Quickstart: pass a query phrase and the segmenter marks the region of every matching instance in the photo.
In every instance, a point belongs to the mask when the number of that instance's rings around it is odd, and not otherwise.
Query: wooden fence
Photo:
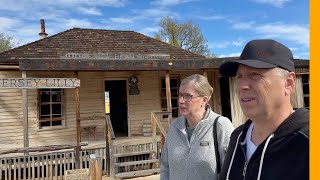
[[[45,152],[23,156],[24,155],[18,156],[4,157],[0,157],[0,180],[42,180],[52,179],[59,180],[63,179],[66,171],[75,169],[75,149],[70,149],[68,150],[63,150],[56,152]],[[94,148],[88,148],[80,151],[80,169],[84,169],[89,168],[90,158],[90,154],[96,154],[100,160],[101,165],[103,174],[109,174],[106,172],[110,171],[108,163],[109,158],[106,152],[106,147],[96,147]],[[121,154],[131,154],[135,152],[144,152],[157,149],[152,142],[148,143],[127,145],[117,145],[113,146],[114,156],[118,156]],[[147,159],[147,155],[135,156],[119,157],[117,163],[121,162],[136,161]],[[145,169],[148,164],[144,164],[139,166],[131,165],[119,168],[116,172],[124,172],[141,168]],[[113,163],[111,163],[112,167],[114,168]]]
[[[30,179],[34,180],[45,179],[63,179],[64,174],[66,170],[70,170],[75,169],[75,150],[65,150],[63,151],[55,152],[51,152],[41,153],[32,155],[9,157],[4,157],[0,158],[0,180],[23,180]],[[80,169],[89,168],[90,154],[99,154],[102,160],[101,162],[103,170],[106,171],[106,163],[105,148],[101,148],[97,149],[92,149],[82,150],[80,154]]]

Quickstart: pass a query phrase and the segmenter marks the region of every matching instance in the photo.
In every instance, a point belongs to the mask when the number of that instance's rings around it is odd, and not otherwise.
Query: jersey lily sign
[[[49,88],[73,88],[80,87],[80,79],[72,78],[4,78],[0,79],[0,88],[26,88],[30,89]]]

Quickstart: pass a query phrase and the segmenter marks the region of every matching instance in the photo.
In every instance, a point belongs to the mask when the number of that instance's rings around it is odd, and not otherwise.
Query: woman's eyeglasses
[[[179,99],[182,98],[183,98],[184,101],[189,102],[194,98],[201,97],[203,96],[194,96],[190,94],[186,93],[182,94],[183,93],[179,93]]]

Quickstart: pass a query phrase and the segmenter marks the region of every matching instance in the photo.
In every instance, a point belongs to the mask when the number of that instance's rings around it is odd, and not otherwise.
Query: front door
[[[105,91],[106,99],[105,97],[106,105],[106,113],[109,113],[113,129],[116,137],[119,137],[128,136],[128,130],[127,99],[126,80],[108,80],[106,81],[105,82]]]
[[[222,115],[229,118],[232,122],[231,112],[230,99],[230,95],[229,78],[227,77],[221,77],[220,80],[220,87],[221,99],[220,99],[222,111]]]

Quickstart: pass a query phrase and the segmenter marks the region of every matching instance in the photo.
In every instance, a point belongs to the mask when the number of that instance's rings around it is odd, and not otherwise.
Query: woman
[[[217,134],[219,147],[218,146],[221,162],[223,162],[231,133],[234,129],[230,120],[213,112],[208,104],[212,94],[213,90],[206,77],[196,74],[183,79],[180,85],[179,92],[179,110],[181,117],[174,120],[170,126],[162,152],[161,161],[160,180],[217,180],[216,159],[213,138],[213,131],[217,130]],[[213,124],[218,115],[217,129],[213,129]]]

